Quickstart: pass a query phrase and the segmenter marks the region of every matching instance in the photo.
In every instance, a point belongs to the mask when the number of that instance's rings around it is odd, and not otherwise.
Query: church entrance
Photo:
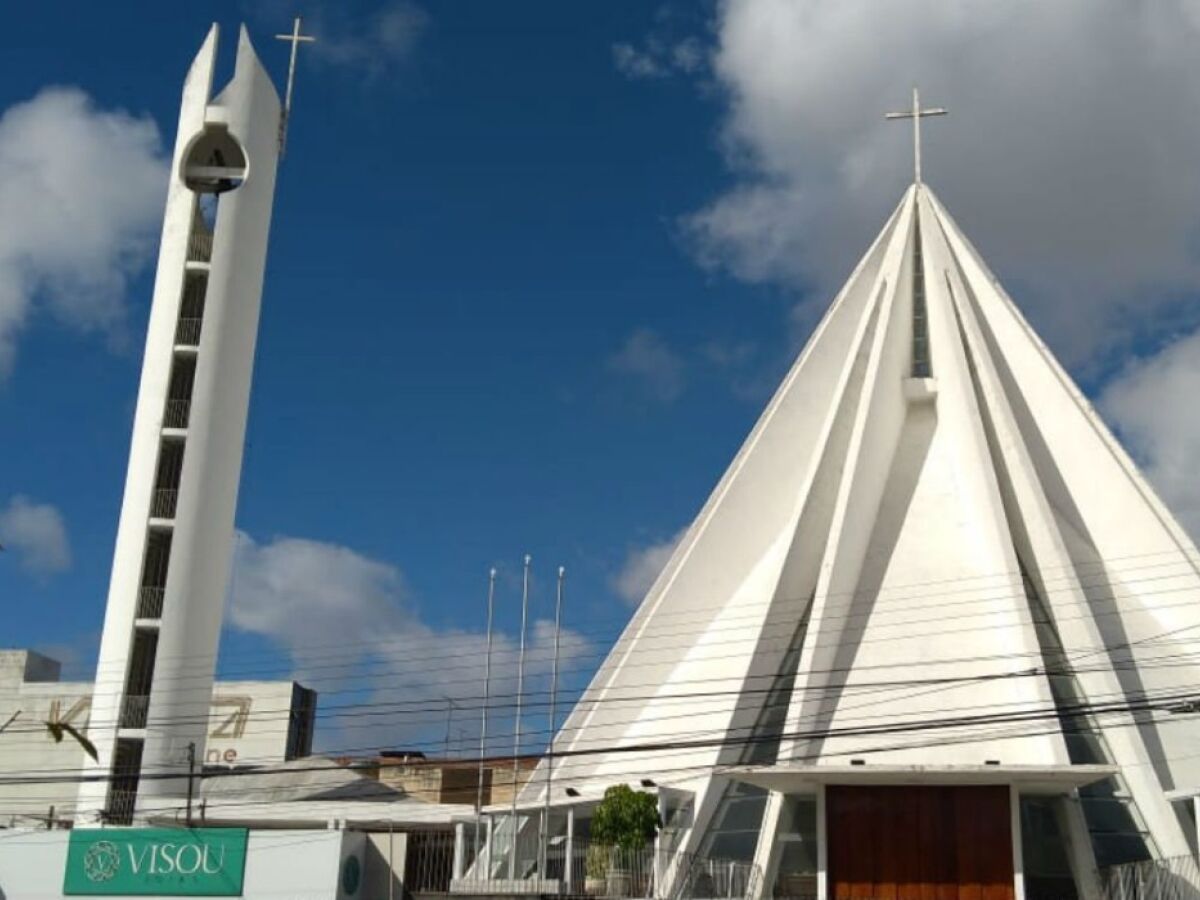
[[[829,786],[826,794],[829,894],[831,900],[1014,900],[1014,880],[1009,787],[1001,786]]]

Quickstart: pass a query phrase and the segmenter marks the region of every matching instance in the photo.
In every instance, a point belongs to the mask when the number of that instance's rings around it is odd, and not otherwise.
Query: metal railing
[[[136,791],[116,788],[109,789],[106,807],[103,817],[109,824],[120,825],[132,825],[136,803]]]
[[[153,493],[150,515],[151,518],[168,519],[173,519],[176,513],[178,497],[178,490],[169,488],[156,488]]]
[[[184,429],[188,427],[190,411],[190,399],[167,399],[164,415],[164,427]]]
[[[676,854],[680,861],[675,889],[672,896],[677,898],[749,898],[756,890],[761,872],[755,864],[741,861],[716,859],[689,854]]]
[[[146,728],[149,699],[149,695],[126,695],[123,699],[119,727],[129,729],[142,729]]]
[[[162,614],[165,592],[165,588],[161,586],[140,586],[138,594],[137,618],[160,619]]]
[[[417,893],[444,893],[449,891],[453,872],[455,845],[454,832],[438,831],[434,832],[414,832],[406,835],[404,886],[406,895]]]
[[[175,344],[180,346],[197,347],[200,339],[202,323],[202,317],[188,317],[182,316],[178,319],[175,337]]]
[[[188,240],[187,261],[204,262],[211,262],[213,239],[212,233],[201,229],[200,223],[197,222]]]
[[[1200,868],[1194,858],[1189,855],[1119,865],[1100,870],[1104,900],[1200,900]]]
[[[444,835],[437,849],[415,851],[410,843],[405,884],[407,890],[459,894],[542,894],[661,900],[741,900],[754,894],[761,875],[759,868],[750,862],[706,857],[647,846],[638,850],[597,844],[576,837],[568,851],[564,835],[554,836],[545,851],[540,853],[535,828],[523,828],[517,842],[516,866],[513,870],[511,846],[501,827],[493,830],[493,847],[482,846],[478,863],[471,858],[462,863],[462,877],[452,878],[454,835]],[[467,853],[473,852],[470,833],[463,844]],[[534,832],[527,841],[525,831]]]

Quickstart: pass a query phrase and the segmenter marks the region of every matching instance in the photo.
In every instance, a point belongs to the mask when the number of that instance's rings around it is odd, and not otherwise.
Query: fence
[[[749,897],[759,880],[759,867],[744,861],[711,858],[653,848],[629,849],[593,844],[581,838],[573,839],[569,851],[563,834],[553,837],[543,851],[535,837],[526,840],[528,829],[518,836],[516,852],[502,827],[494,829],[490,846],[485,837],[481,841],[479,866],[473,858],[474,830],[468,825],[462,843],[464,854],[461,877],[453,878],[454,835],[450,833],[410,835],[405,875],[405,888],[413,893],[585,895],[596,897],[660,900],[730,900]]]
[[[587,896],[611,900],[743,900],[754,893],[762,873],[751,863],[646,848],[633,850],[590,844],[586,839],[575,839],[568,854],[563,836],[554,836],[545,852],[544,874],[539,872],[542,857],[536,841],[519,834],[515,855],[503,826],[494,830],[491,850],[481,837],[481,866],[475,867],[473,857],[474,830],[468,824],[462,845],[466,856],[463,865],[464,878],[453,878],[456,836],[449,831],[409,833],[404,878],[405,890],[412,894],[529,894]],[[1114,866],[1100,871],[1103,900],[1200,900],[1200,866],[1192,856],[1186,856]]]
[[[189,237],[187,251],[187,261],[206,262],[211,262],[213,242],[213,234],[205,230],[203,224],[197,220],[194,231]]]
[[[453,832],[440,831],[436,832],[411,832],[406,835],[406,851],[404,873],[404,883],[406,894],[448,892],[452,876],[455,847],[455,836]]]
[[[1191,855],[1140,862],[1116,866],[1101,871],[1102,887],[1106,900],[1200,900],[1200,867]]]

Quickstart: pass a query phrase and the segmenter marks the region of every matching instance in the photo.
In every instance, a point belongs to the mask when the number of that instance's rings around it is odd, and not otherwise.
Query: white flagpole
[[[492,642],[494,595],[496,575],[496,568],[490,568],[487,603],[487,629],[483,702],[481,709],[481,727],[477,790],[475,807],[474,866],[478,872],[480,868],[480,822],[483,793],[484,771],[484,760],[486,756],[487,720],[490,691],[490,677]],[[484,872],[484,877],[490,877],[490,873]]]
[[[554,742],[556,735],[556,700],[560,649],[561,615],[564,589],[565,567],[559,566],[556,597],[554,643],[549,712],[550,737],[548,751],[546,757],[546,779],[543,818],[543,826],[544,836],[542,844],[541,877],[546,879],[550,836],[550,814]]]
[[[523,682],[526,642],[527,618],[531,556],[526,554],[524,558],[521,624],[517,684],[516,711],[513,752],[511,818],[511,835],[509,876],[512,881],[516,879],[518,825],[517,818],[518,772],[518,758],[520,750],[522,705],[523,701]]]

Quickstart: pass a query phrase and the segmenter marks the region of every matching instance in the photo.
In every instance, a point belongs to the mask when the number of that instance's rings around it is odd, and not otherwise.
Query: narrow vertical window
[[[919,212],[914,227],[912,289],[912,336],[912,362],[911,375],[915,378],[928,378],[932,376],[929,342],[922,241]]]

